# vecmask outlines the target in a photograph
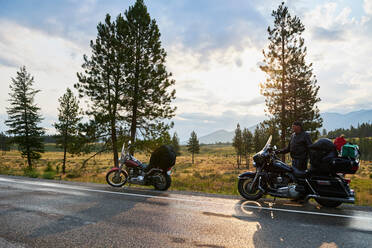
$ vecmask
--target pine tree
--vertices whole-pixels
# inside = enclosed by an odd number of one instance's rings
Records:
[[[176,131],[173,135],[172,140],[172,145],[177,156],[181,155],[180,148],[179,139],[177,134]]]
[[[76,139],[78,132],[78,124],[82,118],[80,115],[79,101],[77,99],[69,88],[67,88],[66,92],[63,96],[58,99],[60,106],[58,109],[59,113],[58,118],[58,122],[54,124],[54,126],[59,134],[59,136],[57,139],[57,143],[62,147],[64,152],[63,159],[62,169],[62,173],[65,174],[66,162],[66,155],[67,151],[74,154],[74,146],[73,144]]]
[[[124,55],[123,49],[124,43],[119,41],[117,37],[124,31],[119,31],[118,24],[121,17],[119,15],[116,22],[111,20],[111,17],[107,14],[104,23],[99,23],[97,26],[98,35],[94,43],[92,40],[90,46],[92,50],[92,54],[90,58],[84,55],[84,63],[83,65],[84,73],[77,74],[79,82],[73,86],[79,91],[79,97],[88,97],[91,103],[86,113],[90,116],[95,127],[87,129],[100,129],[100,137],[95,138],[104,140],[106,145],[111,147],[115,166],[118,166],[118,147],[117,135],[119,123],[123,125],[125,109],[126,99],[125,74],[123,65],[121,60]]]
[[[301,35],[305,29],[303,25],[298,17],[291,17],[286,6],[282,3],[278,8],[271,13],[274,18],[274,28],[268,27],[269,43],[268,50],[263,52],[265,65],[260,67],[267,75],[267,79],[265,83],[260,84],[261,92],[266,98],[267,111],[271,116],[271,121],[274,122],[280,131],[280,136],[281,146],[285,147],[291,133],[291,126],[294,121],[302,121],[304,125],[304,129],[312,132],[314,138],[319,134],[317,130],[323,124],[316,104],[321,100],[317,96],[319,88],[316,84],[316,79],[312,72],[312,64],[306,64],[305,58],[306,54],[306,48],[304,45],[304,40]]]
[[[120,36],[125,44],[125,54],[123,64],[125,69],[126,97],[127,101],[125,105],[127,114],[126,120],[130,127],[130,132],[131,140],[134,144],[138,129],[142,137],[161,135],[172,127],[174,123],[166,124],[162,120],[173,118],[176,108],[170,106],[171,101],[175,98],[175,90],[170,88],[176,83],[169,78],[173,75],[167,72],[165,65],[166,59],[166,52],[161,46],[160,37],[160,33],[155,19],[151,19],[143,0],[137,0],[135,4],[126,11],[122,19],[120,27],[125,31],[119,33],[126,36]]]
[[[78,73],[79,82],[75,86],[79,91],[81,97],[88,96],[92,104],[87,112],[102,131],[102,138],[111,142],[105,142],[112,148],[115,165],[118,166],[118,134],[120,127],[130,136],[133,145],[138,134],[143,140],[137,145],[152,144],[151,140],[157,140],[166,137],[168,130],[173,126],[173,122],[168,124],[163,122],[164,119],[169,119],[174,116],[175,109],[169,105],[175,97],[175,90],[170,89],[176,81],[168,79],[172,75],[165,70],[166,54],[160,43],[160,33],[155,20],[152,20],[143,1],[137,0],[135,4],[125,11],[124,16],[120,15],[112,22],[110,15],[106,15],[105,23],[99,23],[97,27],[98,32],[96,42],[91,41],[92,57],[84,56],[85,63],[83,65],[84,73]],[[134,145],[130,153],[134,154]]]
[[[239,169],[240,167],[241,162],[241,158],[243,151],[243,147],[242,132],[240,128],[240,124],[238,122],[237,127],[235,130],[235,134],[233,140],[233,146],[235,149],[237,156],[237,165]]]
[[[187,149],[191,154],[192,152],[192,164],[194,164],[194,154],[198,154],[200,151],[199,141],[197,137],[197,135],[193,130],[188,141],[187,148]]]
[[[11,92],[9,93],[10,97],[9,101],[11,106],[7,108],[8,120],[5,121],[6,125],[10,128],[7,132],[14,136],[13,141],[18,145],[18,149],[21,151],[22,157],[27,158],[28,168],[32,170],[32,161],[40,158],[42,156],[39,154],[44,152],[44,146],[41,136],[45,133],[44,129],[39,126],[42,118],[39,112],[40,108],[34,103],[34,96],[41,90],[36,90],[32,88],[35,79],[27,72],[24,65],[17,74],[16,79],[12,78],[12,82],[10,85]]]
[[[244,128],[242,134],[242,152],[245,157],[246,161],[246,167],[249,168],[249,156],[253,149],[253,136],[251,132],[246,128]]]

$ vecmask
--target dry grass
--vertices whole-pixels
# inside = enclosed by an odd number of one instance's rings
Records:
[[[233,148],[230,146],[208,145],[210,146],[202,146],[200,154],[195,154],[195,164],[191,165],[191,156],[183,147],[182,155],[177,157],[177,161],[173,169],[171,189],[226,194],[238,194],[237,189],[237,176],[241,173],[247,171],[244,164],[240,170],[237,167]],[[84,160],[91,155],[74,157],[68,156],[66,172],[65,176],[61,172],[63,152],[45,152],[39,161],[34,165],[41,178],[48,163],[56,171],[58,166],[58,171],[55,178],[64,180],[75,181],[101,183],[105,183],[105,177],[106,173],[113,165],[112,154],[102,154],[89,161],[84,170],[79,170]],[[362,161],[360,169],[356,175],[348,175],[352,180],[352,188],[355,189],[357,197],[357,204],[372,206],[372,162],[368,162]],[[24,175],[25,161],[17,151],[12,151],[0,156],[0,174]],[[146,163],[149,159],[149,155],[137,153],[136,157],[140,160]],[[251,170],[253,165],[250,165]]]

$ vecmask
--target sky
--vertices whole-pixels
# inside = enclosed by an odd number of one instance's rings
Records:
[[[167,52],[167,70],[173,74],[172,78],[176,80],[176,99],[172,104],[177,107],[174,130],[182,140],[186,140],[194,129],[199,137],[220,129],[233,130],[238,122],[243,127],[249,127],[256,124],[265,118],[265,109],[264,98],[260,95],[259,84],[265,81],[265,74],[258,68],[263,60],[262,50],[268,47],[267,27],[273,25],[272,11],[278,7],[282,1],[268,0],[236,0],[232,1],[216,0],[159,0],[153,1],[145,0],[151,18],[155,19],[160,29],[162,46]],[[103,22],[107,12],[114,18],[134,4],[135,0],[15,0],[11,1],[0,0],[0,132],[8,129],[3,123],[7,118],[6,109],[9,105],[9,84],[23,64],[34,77],[35,81],[34,88],[42,90],[35,97],[44,118],[42,125],[51,133],[54,131],[52,125],[57,119],[58,98],[77,81],[76,72],[82,72],[83,54],[90,55],[90,41],[96,38],[98,22]],[[319,96],[322,100],[318,105],[321,112],[345,113],[365,109],[371,109],[372,103],[371,91],[372,87],[372,0],[345,0],[337,1],[315,0],[311,1],[295,0],[285,2],[292,16],[297,15],[305,26],[304,38],[308,53],[306,58],[307,62],[313,64],[313,72],[316,76],[320,87]]]

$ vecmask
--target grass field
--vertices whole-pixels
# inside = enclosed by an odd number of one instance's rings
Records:
[[[233,148],[234,147],[221,145],[209,145],[207,146],[201,146],[200,154],[196,154],[194,166],[191,163],[191,155],[182,147],[182,155],[177,157],[176,164],[172,171],[172,185],[170,189],[237,195],[237,175],[248,170],[253,170],[252,165],[247,169],[245,164],[238,170],[236,163],[236,159]],[[4,154],[0,154],[0,174],[18,175],[44,178],[49,179],[58,179],[74,181],[101,183],[105,183],[105,174],[113,166],[111,154],[102,154],[89,161],[85,169],[80,170],[83,161],[91,155],[72,157],[68,155],[67,164],[67,173],[63,176],[61,171],[63,152],[45,152],[42,157],[35,165],[36,170],[31,172],[26,170],[26,161],[20,155],[18,151],[13,150]],[[358,174],[346,176],[352,179],[351,184],[355,191],[357,196],[357,204],[372,206],[372,162],[362,161]],[[146,162],[149,160],[149,154],[144,154],[138,153],[134,155],[141,161]]]

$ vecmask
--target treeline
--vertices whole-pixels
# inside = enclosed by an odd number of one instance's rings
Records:
[[[232,144],[235,149],[237,156],[237,165],[239,169],[242,162],[242,158],[246,159],[245,160],[245,162],[247,169],[249,166],[249,156],[253,149],[253,136],[251,132],[246,128],[245,127],[242,131],[238,122],[237,126],[233,140],[233,144]]]
[[[11,145],[11,139],[2,132],[0,134],[0,151],[4,152],[9,151],[10,151]]]
[[[237,164],[239,169],[243,159],[245,160],[246,167],[249,168],[249,159],[252,153],[259,152],[265,145],[269,137],[272,136],[271,145],[278,145],[280,141],[279,131],[275,126],[271,125],[267,125],[267,123],[261,123],[257,125],[253,133],[248,130],[248,128],[241,129],[238,122],[237,126],[233,140],[233,144],[232,144],[235,149],[237,156]]]
[[[347,141],[358,145],[360,149],[361,155],[361,159],[364,160],[372,161],[372,139],[367,137],[362,137],[364,138],[355,138],[347,139]]]
[[[349,129],[340,128],[332,131],[330,131],[327,133],[327,137],[331,139],[333,139],[343,134],[345,137],[350,138],[357,138],[372,137],[372,123],[361,123],[363,124],[358,124],[357,128],[351,125]]]

